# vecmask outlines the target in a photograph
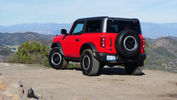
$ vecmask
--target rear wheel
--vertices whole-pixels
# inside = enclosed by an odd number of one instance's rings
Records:
[[[103,66],[93,55],[92,51],[89,49],[87,49],[83,51],[81,55],[81,68],[84,75],[92,76],[97,75],[98,75],[100,70],[102,70],[100,69],[104,67]]]
[[[62,69],[66,68],[68,63],[65,59],[61,54],[58,47],[54,48],[52,48],[49,54],[49,64],[50,64],[52,68],[57,69]]]
[[[138,64],[133,63],[129,63],[125,65],[125,72],[126,70],[127,74],[132,75],[137,75],[142,74],[143,67],[141,66],[136,65]]]

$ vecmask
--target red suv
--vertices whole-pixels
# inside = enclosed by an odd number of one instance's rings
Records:
[[[142,35],[141,30],[140,23],[138,19],[117,18],[107,17],[93,17],[91,18],[84,18],[76,20],[72,26],[69,33],[64,29],[60,30],[62,35],[58,35],[53,39],[53,43],[49,54],[49,62],[51,66],[52,67],[56,69],[62,69],[66,67],[69,61],[81,62],[80,63],[83,74],[88,75],[97,75],[104,66],[107,65],[111,67],[115,65],[121,65],[125,66],[125,69],[128,74],[138,74],[142,73],[144,62],[146,55],[144,51],[145,44],[145,40]]]

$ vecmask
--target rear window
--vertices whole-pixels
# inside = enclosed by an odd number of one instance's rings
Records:
[[[108,20],[107,23],[107,32],[110,33],[119,33],[120,31],[127,30],[133,30],[137,32],[138,33],[140,33],[140,27],[138,26],[140,26],[138,21],[124,21],[112,20]]]
[[[97,32],[101,32],[101,20],[94,20],[90,21],[87,21],[86,30],[85,29],[86,33],[88,33],[95,32],[93,33]]]

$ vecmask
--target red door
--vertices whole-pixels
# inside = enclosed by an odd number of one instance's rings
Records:
[[[64,54],[66,57],[80,57],[80,53],[81,41],[81,35],[83,31],[84,26],[84,22],[76,22],[71,30],[71,33],[64,38],[63,41],[62,45]]]

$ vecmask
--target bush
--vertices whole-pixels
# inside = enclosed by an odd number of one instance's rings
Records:
[[[32,64],[41,64],[45,66],[49,66],[48,59],[48,55],[49,47],[45,46],[47,45],[41,44],[38,42],[31,42],[31,43],[28,41],[25,42],[19,46],[17,51],[9,61],[11,63],[17,63]]]

